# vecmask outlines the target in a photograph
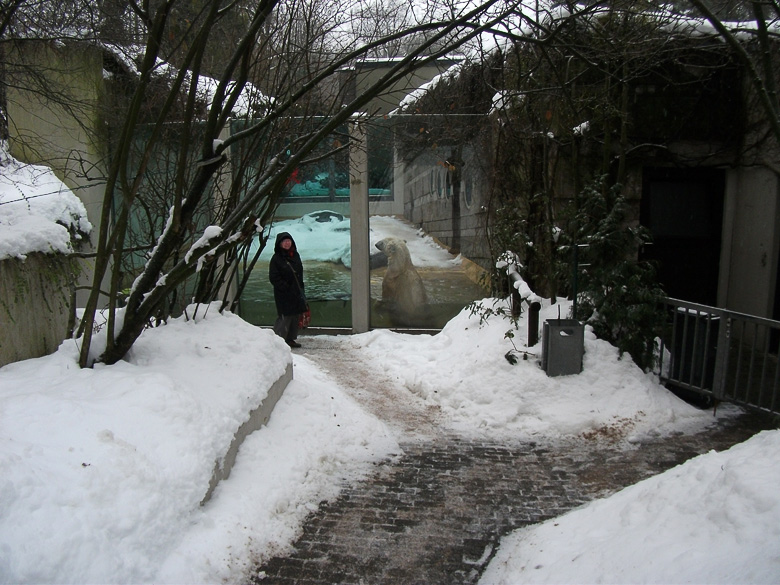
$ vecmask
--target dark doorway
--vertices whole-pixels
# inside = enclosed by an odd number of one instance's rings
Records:
[[[718,169],[696,169],[644,168],[640,221],[653,233],[653,244],[644,247],[641,258],[657,262],[659,281],[669,297],[714,306],[717,302],[725,180],[725,172]]]

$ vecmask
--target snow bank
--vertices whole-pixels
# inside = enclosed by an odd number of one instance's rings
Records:
[[[713,414],[692,407],[663,388],[654,377],[644,373],[626,356],[621,359],[615,347],[599,339],[586,327],[583,373],[575,376],[548,377],[539,366],[541,344],[526,349],[527,329],[525,319],[521,320],[519,329],[515,330],[508,318],[495,314],[480,324],[480,316],[465,309],[437,335],[399,335],[383,329],[352,337],[375,366],[407,388],[415,398],[439,408],[451,427],[459,433],[476,438],[531,440],[563,436],[575,436],[607,430],[612,434],[632,441],[673,430],[702,428],[713,422]],[[569,304],[550,305],[546,300],[539,321],[568,316]],[[504,336],[511,329],[517,349],[529,354],[526,361],[520,353],[517,365],[511,365],[503,356],[514,347]],[[507,302],[486,299],[482,305],[494,311],[510,311]],[[734,409],[719,409],[719,415],[728,416]]]
[[[144,333],[123,363],[81,370],[77,365],[78,352],[75,341],[66,341],[54,355],[4,366],[0,375],[0,583],[143,582],[156,580],[156,571],[164,565],[170,581],[180,581],[185,567],[198,567],[198,582],[210,571],[238,570],[220,561],[208,569],[180,549],[193,521],[212,534],[207,512],[198,507],[208,486],[215,460],[221,457],[247,414],[264,399],[271,384],[282,375],[291,358],[288,347],[270,331],[253,327],[232,314],[221,315],[213,308],[196,320],[178,320]],[[242,471],[234,469],[233,483],[247,488],[246,494],[220,505],[233,508],[249,495],[258,499],[251,511],[260,516],[257,525],[264,539],[284,541],[298,524],[287,516],[287,507],[300,508],[295,518],[310,510],[304,504],[332,491],[332,475],[396,447],[381,428],[313,372],[308,372],[311,379],[276,407],[295,411],[291,418],[273,415],[284,428],[263,435],[253,448],[250,440],[241,450],[265,471],[261,477],[241,479]],[[243,507],[221,521],[243,526],[250,511]],[[322,441],[320,435],[306,435],[327,424],[334,440]],[[289,481],[306,482],[305,489],[289,489]],[[227,549],[217,547],[210,555],[223,555]],[[175,560],[187,556],[186,564]]]
[[[0,495],[0,575],[2,582],[109,582],[118,574],[128,581],[148,581],[150,567],[159,566],[170,546],[179,539],[183,521],[205,495],[215,460],[221,457],[249,411],[261,402],[272,382],[282,375],[290,358],[283,345],[271,332],[256,329],[233,315],[221,315],[215,309],[196,321],[178,320],[143,334],[124,363],[81,370],[77,367],[78,353],[75,341],[65,341],[55,355],[16,363],[0,369],[0,433],[2,437]]]
[[[499,550],[480,580],[480,585],[520,585],[526,583],[668,583],[748,584],[780,582],[780,506],[776,488],[780,483],[780,431],[767,431],[722,453],[713,452],[696,458],[665,473],[624,489],[615,495],[536,526],[518,531],[503,539]]]

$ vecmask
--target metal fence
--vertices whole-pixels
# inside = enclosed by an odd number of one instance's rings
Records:
[[[780,414],[780,367],[778,363],[778,347],[780,343],[780,322],[716,308],[668,298],[664,304],[666,324],[661,337],[660,357],[656,372],[664,384],[718,400],[731,402],[769,413]]]

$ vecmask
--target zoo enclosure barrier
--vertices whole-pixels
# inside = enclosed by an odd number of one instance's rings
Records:
[[[655,372],[665,385],[718,400],[730,402],[768,413],[780,414],[780,368],[778,364],[778,347],[780,343],[780,321],[773,320],[674,299],[666,299],[662,304],[665,316],[665,325],[661,336],[659,360]]]

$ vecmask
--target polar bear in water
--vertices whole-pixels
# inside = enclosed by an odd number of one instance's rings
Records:
[[[387,270],[382,283],[382,300],[388,307],[395,324],[410,326],[414,325],[421,326],[427,317],[427,296],[422,281],[413,264],[406,244],[403,240],[392,237],[388,237],[374,244],[387,258]]]

